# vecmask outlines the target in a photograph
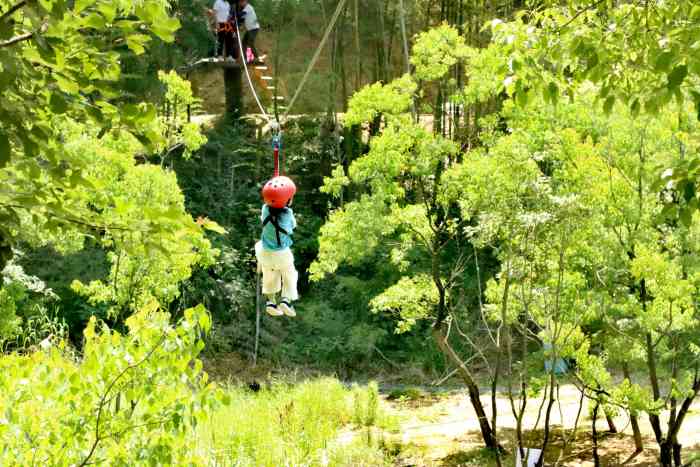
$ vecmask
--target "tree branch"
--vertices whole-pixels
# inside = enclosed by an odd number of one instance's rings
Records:
[[[27,0],[22,0],[10,8],[7,12],[3,13],[0,16],[0,22],[3,22],[17,11],[26,6],[27,2]]]
[[[604,2],[606,0],[599,0],[594,3],[580,10],[568,21],[562,25],[556,30],[559,32],[570,25],[575,21],[583,14],[595,8]]]
[[[0,48],[5,48],[16,44],[30,39],[34,36],[34,32],[30,32],[15,37],[6,41],[2,42],[0,42]]]
[[[120,379],[129,371],[136,368],[148,360],[163,343],[166,338],[166,334],[164,334],[159,342],[139,361],[126,367],[114,378],[112,380],[101,397],[98,405],[95,432],[95,438],[89,452],[83,461],[79,465],[79,467],[84,467],[89,464],[91,459],[95,452],[99,443],[105,438],[100,435],[100,423],[103,410],[107,402],[107,399],[110,393]]]

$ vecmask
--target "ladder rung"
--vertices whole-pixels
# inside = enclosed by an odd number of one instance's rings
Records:
[[[256,66],[255,69],[258,70],[266,70],[269,68],[266,66]]]
[[[276,89],[276,87],[274,86],[269,86],[265,89],[272,91]]]
[[[263,80],[270,81],[274,79],[273,77],[269,76],[262,76],[261,79]]]
[[[285,99],[284,96],[273,96],[274,99],[279,100],[283,100]]]

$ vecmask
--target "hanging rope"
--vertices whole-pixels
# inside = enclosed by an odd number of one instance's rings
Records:
[[[333,16],[326,30],[321,42],[314,55],[289,105],[282,119],[286,120],[293,106],[300,94],[323,49],[340,15],[347,0],[340,0]]]
[[[240,33],[240,26],[239,26],[237,14],[234,14],[234,18],[236,26],[236,34],[240,52],[240,57],[243,64],[246,76],[252,93],[264,119],[265,119],[268,124],[272,122],[260,100],[252,81],[250,75],[247,65],[247,59],[242,43]]]
[[[260,265],[256,270],[256,328],[254,348],[253,362],[253,366],[257,366],[257,360],[259,348],[260,332],[261,310],[261,274]]]
[[[315,53],[282,119],[286,120],[292,108],[302,91],[330,35],[335,26],[340,15],[347,0],[340,0],[333,16]],[[241,60],[243,64],[248,83],[255,100],[264,118],[268,124],[273,122],[262,104],[253,84],[248,68],[245,53],[240,34],[240,27],[237,15],[234,15],[237,33],[237,42],[238,42]]]

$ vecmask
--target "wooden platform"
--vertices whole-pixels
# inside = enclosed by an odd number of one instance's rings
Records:
[[[242,69],[241,65],[236,61],[222,60],[221,58],[211,57],[209,58],[204,58],[192,63],[185,66],[184,68],[190,70],[194,68],[201,67],[217,67],[229,69]]]

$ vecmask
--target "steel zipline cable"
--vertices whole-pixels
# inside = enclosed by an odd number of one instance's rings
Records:
[[[293,106],[296,102],[320,56],[323,49],[342,12],[347,0],[340,0],[332,18],[327,27],[321,42],[317,48],[298,87],[281,120],[286,120]],[[264,118],[268,124],[278,123],[275,129],[279,130],[279,121],[270,118],[261,102],[252,82],[249,71],[247,61],[240,34],[240,29],[237,15],[233,15],[236,25],[238,42],[241,60],[243,64],[249,86],[257,104]]]
[[[314,55],[292,99],[289,104],[283,117],[283,120],[287,118],[292,108],[300,94],[321,53],[342,11],[347,0],[340,0],[338,4],[335,12]]]
[[[260,100],[251,79],[247,64],[247,59],[242,43],[240,35],[240,28],[238,20],[237,14],[234,14],[234,18],[236,25],[236,33],[238,45],[239,45],[240,57],[243,64],[246,75],[251,91],[260,110],[264,118],[268,124],[272,122]]]

